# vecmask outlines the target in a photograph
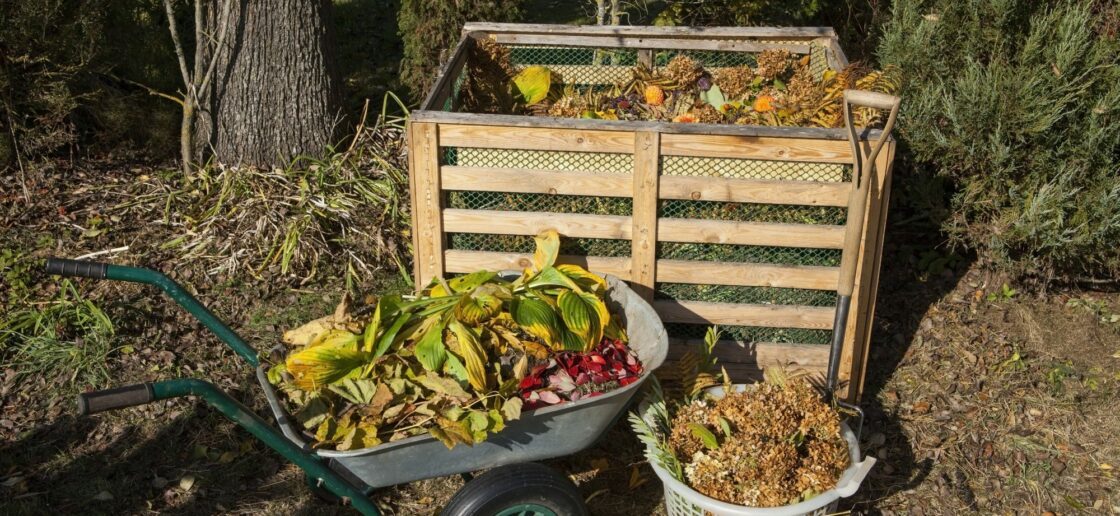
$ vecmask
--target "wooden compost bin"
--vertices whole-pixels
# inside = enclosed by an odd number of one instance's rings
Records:
[[[550,228],[565,236],[561,260],[626,279],[655,306],[674,339],[669,358],[679,357],[685,342],[701,338],[706,325],[718,324],[726,333],[716,353],[735,379],[757,378],[760,367],[776,363],[823,373],[832,329],[845,217],[854,160],[844,129],[834,129],[616,121],[459,112],[459,88],[468,77],[467,53],[477,39],[489,37],[510,48],[514,67],[543,64],[572,83],[593,87],[625,80],[638,62],[656,69],[683,52],[711,69],[754,63],[754,56],[763,49],[780,48],[811,56],[811,67],[817,74],[848,65],[832,28],[741,28],[593,27],[469,23],[428,98],[412,116],[408,128],[416,284],[425,286],[432,278],[483,269],[521,269],[528,266],[535,234]],[[875,163],[840,374],[848,400],[857,400],[864,380],[880,264],[894,142],[890,141]],[[863,148],[880,138],[879,130],[863,130]]]

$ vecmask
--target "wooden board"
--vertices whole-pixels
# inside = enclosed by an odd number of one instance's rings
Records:
[[[444,252],[446,271],[450,273],[467,273],[479,270],[491,270],[495,271],[514,270],[521,270],[531,266],[532,255],[525,253],[510,253],[478,251],[448,250]],[[630,274],[630,258],[595,257],[564,255],[560,255],[556,262],[560,264],[576,264],[588,270],[601,274],[609,274],[628,281]]]
[[[652,301],[654,294],[657,259],[656,255],[658,236],[658,186],[660,178],[659,169],[659,133],[641,132],[635,135],[633,186],[633,225],[631,251],[632,255],[631,276],[632,286],[637,294],[647,301]]]
[[[452,233],[483,233],[513,235],[536,235],[548,229],[556,230],[560,235],[571,238],[580,238],[631,239],[632,228],[631,217],[603,215],[563,214],[536,212],[518,212],[483,210],[445,209],[442,217],[445,230]]]
[[[846,205],[852,183],[809,181],[787,181],[756,179],[741,179],[705,176],[664,176],[660,182],[660,198],[667,199],[795,205],[826,206],[842,207]]]
[[[838,249],[842,248],[845,226],[772,223],[667,218],[660,221],[658,228],[658,241],[789,247]]]
[[[835,308],[782,305],[760,305],[667,300],[653,301],[653,306],[663,321],[690,324],[705,324],[812,329],[832,329],[835,312]]]
[[[850,144],[846,142],[823,140],[807,140],[803,139],[739,136],[679,134],[664,134],[662,140],[661,154],[676,156],[710,157],[756,159],[782,161],[806,161],[818,163],[835,163],[850,164],[853,160]]]
[[[716,344],[713,354],[721,364],[749,364],[763,367],[773,365],[792,366],[823,370],[827,365],[828,347],[821,345],[783,344],[777,343],[746,343],[722,340]],[[667,360],[677,361],[690,349],[696,349],[703,344],[703,339],[671,339]]]
[[[442,166],[440,170],[444,190],[452,190],[523,193],[612,197],[631,197],[633,190],[631,175],[595,172],[578,172],[558,170],[540,170],[515,168]]]
[[[442,250],[446,247],[445,234],[440,214],[442,198],[438,161],[439,144],[435,124],[409,123],[409,141],[412,151],[410,159],[412,164],[410,190],[413,201],[413,230],[416,234],[415,246],[414,271],[417,287],[422,287],[433,278],[444,275]]]
[[[657,261],[657,282],[674,283],[745,286],[829,290],[836,290],[839,277],[839,269],[835,267],[826,267],[791,265],[775,265],[744,263],[710,262],[662,259]]]
[[[646,49],[663,50],[690,50],[757,53],[766,50],[786,50],[795,54],[808,54],[810,50],[808,42],[796,44],[786,43],[769,43],[755,40],[707,39],[675,39],[641,36],[634,36],[621,38],[615,35],[584,35],[580,36],[535,34],[496,34],[492,37],[499,43],[509,45],[557,46],[570,47]]]
[[[550,129],[461,125],[440,125],[439,140],[443,146],[454,147],[477,147],[507,149],[591,152],[624,153],[633,153],[634,134],[630,132],[582,130],[556,131]]]
[[[823,37],[836,37],[836,32],[830,27],[689,27],[667,26],[616,26],[506,23],[467,22],[462,29],[464,33],[476,31],[498,34],[521,34],[584,35],[613,35],[623,37],[652,37],[708,39],[774,39],[778,40],[804,38],[810,40]]]

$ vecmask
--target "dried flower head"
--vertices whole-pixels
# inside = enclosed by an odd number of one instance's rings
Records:
[[[702,75],[703,71],[701,65],[687,55],[679,54],[669,61],[664,70],[664,74],[682,87],[689,87],[695,84]]]
[[[790,51],[782,49],[769,49],[761,52],[757,58],[757,66],[755,73],[765,80],[770,81],[781,76],[789,69],[792,55]]]
[[[717,70],[714,75],[714,80],[728,99],[738,99],[749,91],[755,75],[750,66],[738,66],[740,67],[726,68]]]

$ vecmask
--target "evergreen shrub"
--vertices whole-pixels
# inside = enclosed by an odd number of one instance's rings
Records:
[[[1115,28],[1117,2],[1039,2],[1031,0],[893,0],[892,19],[887,23],[879,50],[880,62],[901,66],[905,80],[900,136],[917,169],[935,172],[950,185],[949,213],[940,224],[952,242],[977,251],[979,257],[1006,274],[1044,284],[1057,279],[1120,278],[1120,49]]]

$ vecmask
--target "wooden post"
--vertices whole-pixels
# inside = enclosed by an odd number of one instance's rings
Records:
[[[655,132],[636,132],[635,137],[633,183],[631,266],[631,282],[635,292],[648,302],[653,300],[656,272],[656,252],[658,213],[660,134]]]
[[[410,165],[410,193],[413,201],[414,239],[414,272],[417,290],[422,289],[435,277],[442,277],[444,273],[444,258],[443,253],[446,247],[446,240],[443,229],[441,180],[439,170],[439,144],[436,124],[412,122],[409,126],[409,136],[411,148]]]

